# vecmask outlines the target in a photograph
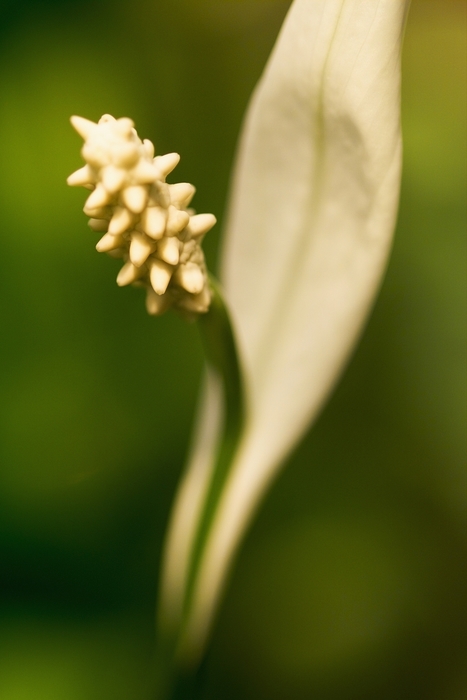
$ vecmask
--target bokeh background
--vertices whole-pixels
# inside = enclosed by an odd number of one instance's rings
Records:
[[[153,140],[159,153],[176,150],[183,155],[175,180],[195,182],[198,211],[215,211],[220,223],[205,242],[209,263],[215,266],[235,144],[247,100],[261,72],[289,4],[284,0],[1,0],[0,9],[0,700],[150,700],[155,597],[162,539],[172,497],[184,463],[203,360],[196,328],[173,316],[148,318],[139,290],[115,286],[118,263],[94,252],[95,239],[81,211],[86,191],[65,187],[65,176],[80,166],[80,140],[67,121],[73,113],[97,120],[102,113],[133,117],[140,134]],[[289,461],[260,510],[240,554],[215,629],[206,666],[202,700],[458,700],[467,698],[465,572],[466,288],[465,284],[466,98],[466,2],[450,0],[412,0],[403,57],[403,117],[405,160],[399,223],[387,277],[361,343],[330,403]]]

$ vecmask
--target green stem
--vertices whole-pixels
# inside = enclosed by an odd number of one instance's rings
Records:
[[[184,618],[188,615],[191,606],[194,588],[203,552],[217,508],[239,441],[243,429],[245,409],[243,380],[234,336],[229,316],[218,285],[214,278],[210,277],[210,285],[212,297],[209,311],[198,320],[199,327],[207,361],[220,375],[223,383],[225,412],[222,438],[195,537],[188,572],[184,606]]]
[[[196,583],[204,551],[230,469],[241,438],[245,417],[244,384],[235,340],[229,316],[217,281],[210,276],[211,304],[208,312],[199,317],[198,324],[208,364],[219,374],[223,384],[224,414],[223,431],[204,502],[199,517],[189,560],[185,591],[181,624],[176,636],[169,639],[159,639],[159,647],[157,653],[158,697],[173,700],[191,700],[196,697],[200,681],[200,668],[183,667],[183,658],[177,660],[177,647],[183,635],[191,610]]]

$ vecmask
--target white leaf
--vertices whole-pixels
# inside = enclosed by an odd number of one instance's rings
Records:
[[[246,432],[223,495],[202,562],[186,639],[188,648],[199,648],[207,632],[232,556],[257,503],[287,455],[318,412],[337,379],[362,328],[384,270],[397,213],[401,165],[400,106],[400,46],[408,3],[404,0],[294,0],[264,74],[253,97],[246,120],[235,173],[223,263],[223,281],[247,375],[249,414]]]

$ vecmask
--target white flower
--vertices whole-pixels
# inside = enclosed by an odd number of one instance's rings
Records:
[[[320,409],[339,376],[360,333],[384,271],[396,219],[401,168],[400,101],[400,49],[408,0],[294,0],[270,59],[250,105],[240,145],[222,261],[222,279],[237,335],[247,379],[248,414],[244,434],[208,537],[195,586],[182,649],[191,658],[200,654],[234,553],[259,500],[285,458]],[[220,389],[214,378],[201,411],[204,417],[174,513],[167,548],[162,600],[169,624],[177,624],[187,574],[190,545],[211,471],[219,432],[208,427],[219,422]]]
[[[154,157],[154,145],[148,140],[140,141],[130,118],[115,119],[110,115],[104,115],[97,124],[81,117],[71,117],[72,125],[85,140],[81,153],[86,162],[85,166],[68,177],[68,184],[85,186],[92,191],[85,204],[84,212],[91,217],[89,223],[93,230],[104,234],[97,244],[97,250],[125,260],[116,282],[121,286],[131,284],[146,287],[146,305],[149,313],[157,315],[172,307],[189,314],[206,312],[210,303],[210,295],[203,253],[200,244],[203,236],[217,221],[212,214],[196,214],[187,208],[196,190],[190,183],[166,184],[165,179],[178,163],[181,157],[175,153]]]

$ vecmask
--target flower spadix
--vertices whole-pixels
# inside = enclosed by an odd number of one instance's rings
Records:
[[[245,371],[248,407],[245,428],[204,549],[185,626],[183,648],[188,659],[200,654],[234,553],[259,500],[293,446],[314,419],[336,381],[361,330],[384,271],[397,213],[401,166],[400,101],[400,48],[408,2],[403,0],[294,0],[247,114],[236,165],[222,263],[222,281],[233,319]],[[215,386],[210,385],[198,440],[176,508],[166,556],[165,596],[175,614],[186,571],[180,561],[175,565],[174,551],[187,552],[197,513],[202,510],[202,482],[209,482],[217,438],[207,429],[220,405]]]
[[[196,214],[189,206],[196,189],[189,183],[167,184],[166,178],[178,164],[180,157],[175,152],[154,157],[154,145],[148,140],[141,141],[136,132],[132,120],[125,118],[116,119],[110,115],[104,115],[98,123],[76,116],[71,118],[72,125],[85,141],[81,153],[87,164],[68,177],[68,185],[82,185],[91,190],[83,211],[90,217],[89,227],[102,235],[96,246],[97,250],[123,260],[124,264],[116,279],[120,286],[131,284],[146,288],[146,307],[150,314],[158,315],[172,307],[189,314],[206,313],[210,303],[210,294],[204,257],[200,244],[204,234],[217,222],[213,214]]]

